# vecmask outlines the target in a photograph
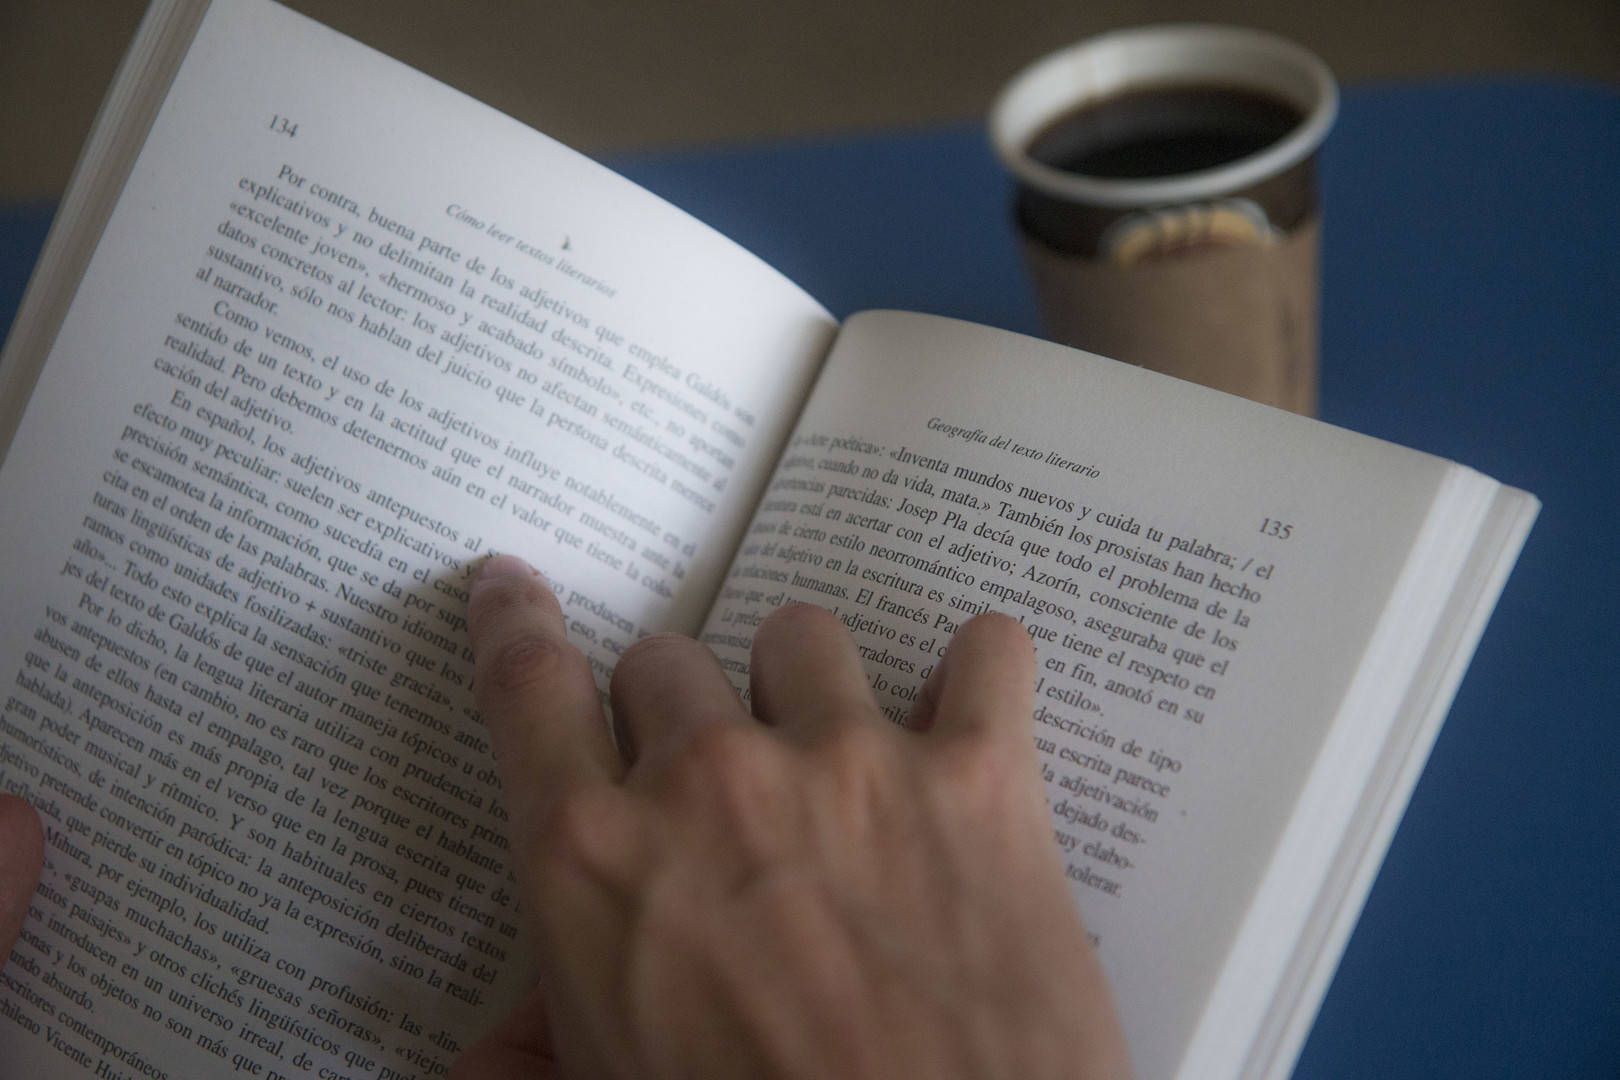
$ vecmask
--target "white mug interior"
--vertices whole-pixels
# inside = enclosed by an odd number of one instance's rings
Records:
[[[1018,74],[1000,94],[990,114],[990,138],[1001,161],[1020,181],[1048,195],[1100,207],[1120,208],[1166,206],[1217,198],[1243,191],[1302,162],[1317,150],[1334,122],[1338,101],[1337,85],[1328,66],[1309,50],[1282,37],[1251,29],[1208,24],[1175,24],[1113,31],[1078,43],[1038,60]],[[1298,108],[1305,119],[1282,139],[1255,153],[1215,167],[1164,177],[1121,179],[1084,176],[1037,161],[1028,154],[1032,142],[1051,122],[1081,106],[1136,90],[1180,85],[1229,87],[1266,92]]]

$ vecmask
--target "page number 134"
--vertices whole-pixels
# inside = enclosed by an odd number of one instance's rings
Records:
[[[269,129],[274,132],[284,134],[290,138],[296,137],[297,129],[297,123],[283,116],[275,115],[270,122]]]
[[[1261,534],[1287,540],[1290,537],[1292,526],[1273,519],[1265,518],[1260,529]]]

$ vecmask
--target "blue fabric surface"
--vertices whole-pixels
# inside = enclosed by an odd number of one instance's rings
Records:
[[[1620,1075],[1620,757],[1616,503],[1620,483],[1620,91],[1602,86],[1532,82],[1474,82],[1351,89],[1320,161],[1325,214],[1322,403],[1323,419],[1461,461],[1543,498],[1545,508],[1477,653],[1297,1067],[1296,1078],[1613,1077]],[[914,308],[1035,333],[1038,323],[1006,222],[1010,192],[976,127],[618,161],[624,173],[698,215],[787,272],[841,316],[864,307]]]
[[[1322,410],[1324,419],[1459,460],[1541,496],[1546,507],[1504,595],[1401,827],[1297,1069],[1297,1078],[1616,1077],[1620,1072],[1620,724],[1616,724],[1620,457],[1620,90],[1529,81],[1352,88],[1321,160],[1325,211]],[[612,162],[620,171],[720,229],[798,281],[839,316],[870,306],[925,310],[1033,333],[1039,322],[1006,223],[1009,191],[976,127],[784,143]],[[48,210],[0,210],[0,326],[8,326],[27,271],[44,237]]]
[[[1520,84],[1385,89],[1352,95],[1323,163],[1330,217],[1326,236],[1324,412],[1336,422],[1463,461],[1542,497],[1545,507],[1476,657],[1401,828],[1297,1072],[1304,1076],[1615,1077],[1620,1068],[1620,738],[1617,675],[1616,495],[1620,493],[1620,218],[1620,91],[1589,86]]]

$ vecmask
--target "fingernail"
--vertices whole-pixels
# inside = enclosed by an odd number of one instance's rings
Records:
[[[497,554],[486,558],[479,568],[471,586],[471,591],[475,594],[487,588],[515,580],[538,578],[543,578],[541,574],[524,560],[517,556],[505,554]]]

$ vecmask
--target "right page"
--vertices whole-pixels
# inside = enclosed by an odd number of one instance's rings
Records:
[[[704,637],[745,692],[752,630],[772,607],[806,601],[833,609],[854,632],[881,704],[898,722],[960,623],[989,608],[1020,617],[1038,648],[1035,733],[1065,869],[1113,983],[1141,1078],[1168,1077],[1186,1069],[1195,1030],[1216,1014],[1247,1030],[1227,1059],[1251,1041],[1344,837],[1369,812],[1361,797],[1399,714],[1405,684],[1440,614],[1465,552],[1499,485],[1442,460],[1045,342],[932,317],[874,311],[847,322],[705,625]],[[1268,895],[1289,932],[1244,987],[1220,977],[1236,942],[1254,937],[1253,916]],[[1325,833],[1293,839],[1302,804]],[[1349,778],[1341,793],[1333,762],[1343,759]]]

